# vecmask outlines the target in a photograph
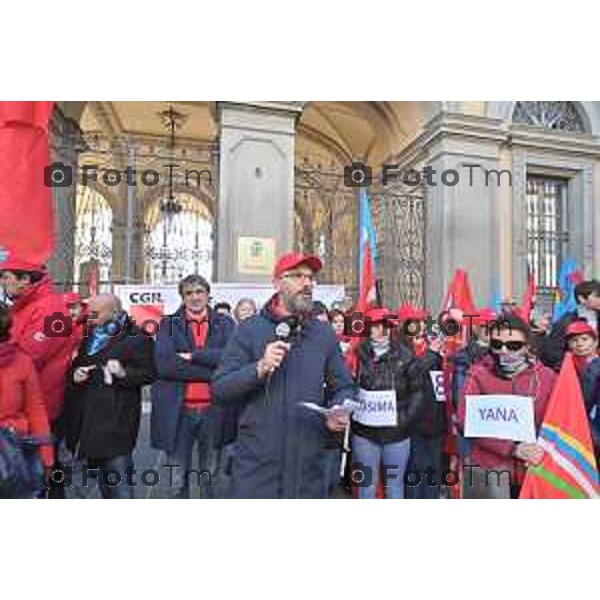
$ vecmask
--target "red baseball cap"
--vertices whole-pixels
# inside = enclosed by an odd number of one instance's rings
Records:
[[[365,313],[365,317],[371,320],[372,324],[383,322],[388,322],[392,324],[397,324],[397,319],[389,318],[397,315],[387,308],[382,307],[380,308],[374,308],[370,309]]]
[[[323,265],[321,261],[318,257],[294,252],[290,252],[281,256],[276,263],[274,271],[274,277],[277,278],[281,277],[284,273],[300,265],[305,264],[311,268],[315,273],[321,270]]]
[[[419,321],[427,319],[427,311],[415,307],[407,303],[403,303],[398,309],[398,320],[404,322],[410,320],[414,320]]]
[[[566,337],[571,337],[573,336],[586,334],[597,338],[597,331],[587,322],[582,320],[578,320],[570,324],[567,328],[565,334]]]
[[[475,325],[487,325],[489,322],[498,320],[498,315],[490,308],[484,308],[477,311],[476,316],[471,317],[464,320],[468,320],[472,319],[472,323]]]
[[[82,299],[80,294],[77,292],[68,292],[63,294],[63,299],[66,305],[69,306],[82,303]]]

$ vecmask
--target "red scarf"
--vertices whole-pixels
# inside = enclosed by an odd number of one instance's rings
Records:
[[[209,382],[193,381],[186,384],[184,403],[185,407],[194,409],[203,408],[210,404],[211,400],[211,392]],[[196,314],[186,311],[186,327],[190,328],[196,349],[201,349],[205,346],[208,334],[209,325],[207,319],[207,310],[200,314]]]

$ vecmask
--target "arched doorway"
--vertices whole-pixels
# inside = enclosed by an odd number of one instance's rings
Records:
[[[112,262],[113,232],[113,212],[109,203],[103,195],[93,187],[79,185],[77,189],[74,241],[74,266],[75,281],[81,284],[87,282],[92,265],[96,265],[98,280],[99,290],[110,289]]]
[[[213,273],[213,218],[206,204],[194,195],[180,193],[173,196],[175,202],[154,201],[148,208],[145,218],[144,257],[144,281],[153,284],[170,284],[178,282],[184,276],[191,273],[197,273],[211,280]]]

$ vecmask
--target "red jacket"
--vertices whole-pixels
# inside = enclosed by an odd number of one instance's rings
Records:
[[[532,366],[511,379],[500,377],[496,370],[494,359],[489,356],[482,359],[472,367],[460,394],[458,410],[459,429],[464,430],[464,425],[467,395],[495,394],[510,394],[534,397],[534,414],[536,429],[541,426],[555,381],[556,373],[535,359]],[[523,464],[512,456],[515,446],[514,441],[490,438],[471,438],[470,464],[478,465],[485,469],[507,470],[517,475],[514,480],[518,481],[523,472]]]
[[[62,314],[70,326],[72,321],[62,296],[53,291],[51,279],[47,276],[17,298],[11,308],[13,323],[11,330],[11,340],[15,342],[21,350],[31,357],[38,374],[42,394],[47,407],[50,421],[56,420],[62,410],[65,378],[66,372],[70,363],[74,340],[69,336],[52,336],[50,331],[46,330],[45,323],[51,323],[53,313]]]
[[[0,344],[0,427],[11,427],[20,435],[48,438],[50,434],[47,411],[41,393],[36,372],[31,358],[21,351],[12,343],[5,342]],[[40,450],[43,464],[48,467],[53,464],[53,449],[52,444],[42,445]]]

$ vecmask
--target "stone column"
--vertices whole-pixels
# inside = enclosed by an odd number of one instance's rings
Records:
[[[56,187],[52,189],[55,220],[55,248],[52,258],[48,263],[48,267],[58,289],[70,289],[74,281],[74,248],[76,220],[77,169],[79,151],[83,149],[83,140],[79,126],[75,121],[64,116],[60,109],[55,109],[51,124],[51,161],[56,162],[61,162],[72,171],[73,184],[69,187]]]
[[[271,280],[272,258],[293,248],[294,184],[294,147],[295,125],[302,108],[302,103],[247,103],[219,102],[217,107],[220,130],[220,155],[217,242],[217,280],[221,282],[243,281],[252,283],[267,282]]]
[[[510,188],[508,174],[501,175],[500,184],[493,170],[499,171],[505,167],[499,152],[504,138],[497,120],[461,115],[442,115],[430,130],[425,163],[434,167],[437,186],[427,186],[427,305],[431,311],[439,308],[455,268],[463,268],[468,272],[474,295],[474,300],[479,307],[488,305],[493,291],[498,289],[503,279],[505,266],[502,261],[502,228],[507,226],[506,219],[502,219],[501,195],[505,187]],[[449,170],[454,170],[459,176],[457,185],[443,185],[442,172],[447,171],[447,182],[451,183],[454,179]]]

